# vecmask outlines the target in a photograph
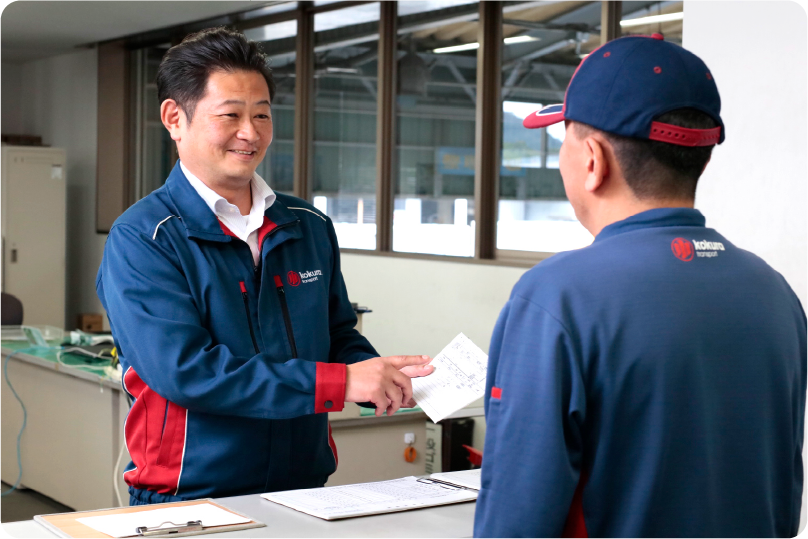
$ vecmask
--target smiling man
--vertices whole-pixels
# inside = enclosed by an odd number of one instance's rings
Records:
[[[213,28],[193,35],[168,51],[158,69],[157,82],[162,121],[176,144],[180,159],[163,186],[134,205],[116,221],[109,234],[96,288],[108,315],[123,369],[123,387],[134,400],[125,424],[126,444],[132,459],[124,474],[133,505],[323,486],[338,463],[326,413],[342,410],[344,402],[372,402],[379,416],[413,404],[410,377],[429,374],[428,356],[381,357],[355,329],[356,318],[349,301],[341,272],[338,244],[331,220],[304,200],[276,193],[255,172],[273,138],[271,103],[275,86],[264,55],[240,33]]]

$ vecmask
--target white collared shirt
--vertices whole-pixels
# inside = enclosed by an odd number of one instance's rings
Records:
[[[255,172],[251,180],[252,207],[249,215],[242,215],[238,207],[230,203],[223,197],[219,195],[193,174],[180,162],[181,169],[191,185],[221,222],[240,239],[248,244],[252,253],[254,264],[258,266],[260,255],[257,231],[263,223],[264,213],[275,201],[276,195],[263,179]]]

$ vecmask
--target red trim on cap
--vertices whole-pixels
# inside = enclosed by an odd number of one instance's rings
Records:
[[[316,369],[315,402],[315,413],[337,412],[343,410],[344,406],[347,372],[347,365],[339,363],[328,363],[316,362]],[[327,408],[324,403],[331,400],[331,407]]]
[[[529,129],[533,129],[545,127],[561,122],[565,119],[563,111],[558,113],[546,114],[540,116],[535,113],[532,113],[523,120],[523,126]]]
[[[709,146],[717,144],[720,140],[721,130],[721,126],[710,129],[691,129],[654,121],[651,125],[651,131],[648,137],[651,140],[659,141],[684,146],[694,147],[699,146]]]
[[[502,389],[497,387],[492,387],[491,394],[491,398],[497,399],[501,399]]]

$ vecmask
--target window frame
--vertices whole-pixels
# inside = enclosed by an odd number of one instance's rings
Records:
[[[503,8],[512,2],[480,1],[478,5],[477,95],[475,115],[475,162],[474,195],[476,218],[474,257],[393,252],[393,220],[394,182],[396,170],[396,117],[398,2],[380,1],[376,149],[376,247],[372,250],[341,248],[343,253],[528,267],[556,253],[497,249],[496,242],[502,124],[502,43]],[[313,182],[314,51],[315,47],[314,15],[373,2],[351,0],[317,6],[311,1],[299,1],[295,9],[251,18],[240,12],[220,19],[155,32],[131,38],[130,43],[136,49],[144,43],[166,38],[162,34],[171,35],[171,42],[178,42],[180,36],[222,21],[241,31],[275,23],[296,19],[298,27],[296,38],[296,83],[295,92],[293,191],[295,195],[311,202]],[[601,1],[601,43],[620,37],[621,1]]]

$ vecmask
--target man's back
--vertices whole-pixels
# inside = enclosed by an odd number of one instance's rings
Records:
[[[802,487],[802,448],[806,379],[806,323],[802,308],[783,278],[757,257],[730,244],[714,230],[704,228],[702,215],[693,209],[651,209],[605,228],[589,248],[558,255],[534,268],[519,282],[500,318],[492,340],[486,409],[489,425],[475,535],[558,535],[566,524],[566,532],[603,536],[785,536],[797,533]],[[515,516],[526,503],[535,507],[532,523],[488,511],[492,508],[513,507]]]

